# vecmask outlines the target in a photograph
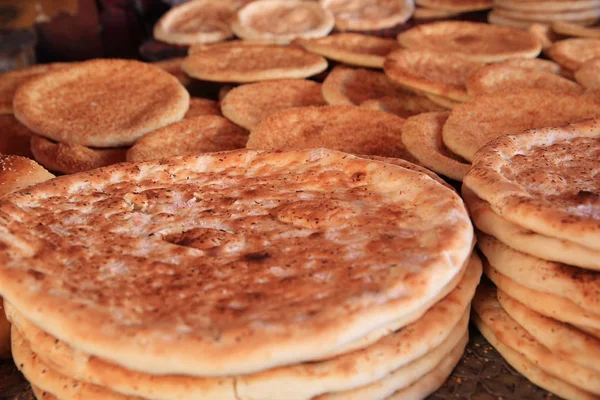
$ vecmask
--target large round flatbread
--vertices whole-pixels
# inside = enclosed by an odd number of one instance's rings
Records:
[[[512,58],[534,58],[541,52],[541,45],[534,35],[514,28],[495,26],[482,23],[459,21],[442,21],[418,26],[400,34],[398,38],[401,45],[406,48],[426,49],[435,51],[459,53],[472,60],[482,62],[496,62]]]
[[[566,68],[572,71],[578,70],[585,62],[595,58],[600,57],[600,39],[578,38],[573,39],[567,39],[556,42],[549,48],[548,53],[549,57]]]
[[[222,41],[232,36],[231,22],[235,15],[236,10],[234,6],[226,1],[200,0],[194,0],[179,5],[171,9],[161,17],[161,19],[155,24],[153,33],[155,39],[167,43],[179,45],[190,45],[200,43],[212,43]]]
[[[135,162],[166,158],[177,156],[233,150],[244,148],[248,137],[248,132],[222,117],[209,115],[190,118],[183,120],[152,132],[139,139],[127,152],[126,159],[130,162]]]
[[[146,133],[181,119],[189,107],[189,94],[176,78],[163,70],[150,64],[127,60],[100,59],[88,61],[51,71],[30,80],[20,86],[15,95],[13,107],[16,117],[34,133],[57,141],[97,147],[116,147],[129,145]]]
[[[452,191],[423,174],[388,164],[356,158],[344,153],[319,149],[278,153],[242,151],[113,166],[91,172],[67,176],[8,197],[0,205],[0,241],[8,247],[0,253],[0,292],[19,312],[43,330],[81,350],[135,370],[157,374],[179,373],[208,376],[250,373],[272,367],[314,359],[356,341],[420,308],[458,274],[471,251],[473,231],[462,200]],[[75,209],[86,209],[72,217]],[[44,252],[43,261],[35,255]]]
[[[497,214],[513,223],[542,234],[573,242],[596,251],[600,249],[600,162],[597,157],[600,147],[600,120],[592,119],[558,128],[533,129],[517,135],[504,136],[491,143],[478,153],[469,172],[463,181],[478,197],[488,202]]]
[[[333,29],[335,21],[332,13],[315,2],[309,2],[301,0],[263,0],[251,2],[239,10],[232,26],[234,32],[238,37],[248,40],[266,40],[273,43],[286,44],[297,38],[319,38],[327,35]]]
[[[387,28],[391,28],[407,21],[411,16],[414,10],[414,0],[363,0],[359,1],[353,0],[319,0],[320,5],[324,8],[330,10],[334,15],[336,28],[341,31],[373,31]]]
[[[480,96],[467,103],[459,105],[454,108],[443,129],[443,141],[451,151],[469,161],[473,161],[475,153],[492,140],[504,135],[518,134],[528,129],[542,128],[549,126],[558,126],[574,121],[600,116],[600,102],[590,97],[539,89],[515,89],[511,91]]]
[[[399,47],[399,43],[393,39],[366,35],[354,33],[338,33],[321,38],[296,40],[296,42],[307,50],[333,60],[346,64],[374,68],[382,68],[386,55]]]
[[[485,331],[492,333],[492,345],[499,343],[517,352],[531,363],[538,366],[542,371],[575,387],[584,392],[588,392],[588,397],[600,394],[600,373],[566,360],[553,353],[534,338],[513,319],[504,310],[496,297],[496,291],[490,288],[489,292],[478,291],[477,295],[473,303],[476,319],[478,326],[483,325]]]
[[[258,124],[268,116],[280,110],[295,107],[318,106],[327,104],[322,94],[321,84],[309,80],[289,79],[285,80],[268,81],[242,85],[230,90],[221,101],[221,108],[224,116],[236,124],[250,130],[254,129]]]
[[[405,148],[401,140],[403,119],[391,114],[379,111],[349,106],[323,106],[321,107],[306,107],[283,110],[267,117],[251,132],[246,146],[250,149],[277,150],[315,148],[319,147],[328,148],[354,154],[377,155],[381,156],[401,158],[413,161],[414,159]]]
[[[460,182],[470,168],[470,164],[464,162],[458,157],[450,152],[444,145],[442,139],[442,128],[450,113],[445,113],[424,113],[407,119],[404,124],[402,130],[402,141],[408,150],[420,163],[438,173]]]
[[[391,373],[412,366],[422,365],[425,357],[445,344],[453,347],[463,335],[468,323],[468,308],[481,274],[481,263],[475,257],[468,268],[464,277],[455,290],[425,313],[419,320],[381,339],[367,348],[331,359],[282,367],[244,376],[217,378],[196,378],[176,375],[158,376],[143,374],[122,368],[98,358],[89,356],[76,351],[66,344],[43,332],[21,316],[17,311],[10,307],[8,312],[12,322],[29,344],[32,350],[48,364],[53,365],[57,372],[81,381],[103,386],[120,393],[152,399],[174,400],[184,398],[220,399],[230,398],[233,391],[234,379],[238,397],[280,400],[283,394],[289,400],[310,399],[320,395],[324,397],[334,396],[333,391],[342,393],[379,382]],[[348,365],[355,366],[348,370]],[[318,381],[313,376],[321,377]]]
[[[463,185],[462,190],[462,196],[469,210],[473,222],[478,229],[485,233],[494,237],[512,248],[535,257],[585,268],[600,271],[600,253],[573,242],[540,234],[508,221],[494,212],[489,203],[477,197],[473,192]]]
[[[194,78],[210,81],[242,83],[267,80],[310,77],[324,71],[327,67],[327,61],[322,57],[299,48],[273,45],[251,44],[241,45],[240,44],[208,46],[197,49],[186,58],[182,65],[183,70]]]
[[[389,78],[397,84],[405,86],[415,90],[442,96],[458,101],[467,101],[469,97],[466,86],[469,77],[483,66],[481,62],[473,61],[461,55],[452,53],[432,51],[424,49],[404,49],[395,51],[388,55],[384,64],[384,71]]]
[[[542,89],[551,90],[578,95],[584,93],[584,88],[576,83],[572,81],[552,73],[534,69],[528,69],[498,64],[493,64],[482,68],[469,77],[467,84],[468,94],[473,97],[489,94],[502,91],[507,91],[522,88]]]
[[[425,7],[436,10],[445,10],[455,12],[466,12],[473,11],[491,9],[494,3],[493,0],[414,0],[418,6]]]

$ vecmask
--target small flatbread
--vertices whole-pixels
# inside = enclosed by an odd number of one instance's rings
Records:
[[[537,233],[510,222],[496,214],[492,209],[489,203],[479,198],[463,184],[462,191],[462,196],[469,210],[474,223],[479,230],[494,237],[514,249],[541,259],[568,264],[594,270],[600,271],[600,253],[570,241],[556,238]]]
[[[51,71],[30,80],[20,86],[15,95],[13,106],[16,118],[35,133],[56,141],[95,147],[119,147],[129,145],[148,132],[179,120],[183,117],[189,106],[189,94],[175,77],[161,69],[148,64],[129,60],[99,59],[79,63]]]
[[[240,38],[248,40],[265,40],[277,44],[287,44],[297,38],[318,38],[327,36],[334,26],[335,22],[333,15],[330,11],[323,8],[315,2],[309,2],[301,0],[262,0],[250,3],[238,11],[237,15],[232,25],[233,32]]]
[[[597,155],[600,150],[600,119],[592,119],[557,128],[532,129],[520,134],[502,136],[478,153],[469,172],[464,179],[464,184],[479,197],[488,202],[497,214],[513,223],[542,234],[573,242],[596,251],[600,251],[600,182],[597,178],[600,173],[600,165]]]
[[[0,115],[0,154],[11,155],[17,155],[32,158],[33,156],[30,149],[30,145],[32,133],[26,126],[22,124],[12,115]]]
[[[233,124],[223,117],[206,115],[186,119],[149,133],[137,141],[127,152],[126,159],[130,162],[135,162],[186,155],[239,149],[245,146],[248,136],[247,131]]]
[[[518,10],[506,9],[508,8],[494,7],[494,14],[506,18],[530,22],[536,22],[550,24],[556,21],[572,21],[582,23],[592,23],[600,17],[600,9],[589,9],[568,11],[552,12],[533,12]]]
[[[453,152],[468,161],[472,161],[475,153],[492,140],[504,135],[517,134],[529,129],[533,129],[551,126],[559,126],[574,121],[600,116],[600,103],[591,97],[538,89],[515,89],[511,91],[479,96],[467,103],[459,105],[453,109],[452,113],[444,127],[443,136],[444,143]]]
[[[593,90],[600,89],[600,59],[592,59],[582,64],[580,68],[574,73],[575,80],[585,87]]]
[[[234,6],[225,1],[201,0],[194,0],[179,5],[172,8],[162,16],[160,20],[155,24],[153,34],[155,39],[167,43],[179,45],[190,45],[200,43],[213,43],[222,41],[234,35],[230,25],[236,10]]]
[[[424,93],[425,97],[426,97],[434,103],[444,108],[444,110],[451,110],[458,106],[458,105],[464,103],[444,97],[429,93]]]
[[[494,0],[414,0],[418,6],[425,7],[436,10],[442,10],[454,12],[466,12],[490,9],[494,4]]]
[[[366,101],[383,97],[395,97],[403,94],[407,94],[407,91],[396,87],[388,78],[384,73],[366,69],[359,68],[359,69],[336,66],[329,74],[323,83],[323,95],[326,101],[332,105],[353,105],[357,106]]]
[[[548,50],[548,55],[555,61],[569,70],[576,71],[586,62],[594,58],[600,57],[600,39],[577,38],[558,41]]]
[[[449,98],[458,101],[465,101],[469,99],[466,87],[469,77],[483,66],[481,62],[473,61],[458,54],[418,49],[406,49],[404,50],[397,50],[388,55],[384,64],[384,71],[394,83],[411,88],[411,89]]]
[[[313,148],[320,147],[333,149],[349,153],[401,158],[413,161],[414,159],[405,148],[401,140],[403,119],[391,114],[359,107],[347,106],[325,106],[321,107],[307,107],[284,110],[271,115],[262,121],[250,134],[247,145],[248,149],[277,150]]]
[[[267,80],[295,78],[304,78],[319,74],[327,68],[327,61],[322,57],[299,48],[271,45],[249,44],[245,45],[227,45],[207,46],[197,49],[184,60],[182,67],[187,74],[195,78],[209,81],[239,83],[243,83]]]
[[[388,38],[383,38],[355,33],[338,33],[322,38],[297,40],[296,42],[307,50],[325,57],[332,60],[351,65],[374,68],[383,68],[383,64],[387,55],[392,51],[398,48],[399,44],[396,40]]]
[[[13,114],[13,98],[16,91],[19,86],[32,78],[53,70],[62,68],[70,64],[66,63],[52,63],[50,64],[42,64],[7,72],[0,74],[0,115],[8,115]]]
[[[550,12],[569,11],[581,9],[592,9],[600,6],[600,0],[495,0],[495,4],[503,8],[508,9],[537,12]]]
[[[584,88],[578,84],[555,74],[535,69],[527,69],[505,65],[493,64],[482,68],[469,77],[467,84],[467,90],[469,95],[473,97],[521,88],[543,89],[550,90],[578,95],[584,93]]]
[[[441,9],[437,9],[421,7],[416,7],[412,17],[417,20],[425,20],[438,19],[449,18],[457,16],[461,14],[461,11],[452,11]]]
[[[54,142],[39,136],[33,136],[31,140],[31,150],[35,160],[48,169],[52,171],[68,174],[86,171],[118,163],[125,161],[127,148],[103,149],[95,149],[72,143],[68,143]]]
[[[568,36],[586,38],[593,38],[600,39],[600,29],[597,27],[588,27],[578,24],[566,21],[557,21],[552,24],[552,30],[556,33],[561,35]]]
[[[219,103],[213,100],[203,98],[192,97],[190,100],[190,105],[188,110],[184,116],[184,119],[197,117],[200,116],[212,115],[217,116],[222,116],[221,109]]]
[[[172,75],[176,77],[183,86],[189,86],[192,82],[190,78],[181,68],[181,64],[184,58],[183,57],[179,57],[161,61],[153,62],[152,65],[160,68],[164,70]]]
[[[318,106],[327,104],[322,94],[321,84],[312,81],[295,79],[267,81],[238,86],[227,93],[221,102],[221,108],[225,117],[236,124],[249,130],[253,129],[268,116],[278,111],[293,107]]]
[[[402,140],[407,149],[420,163],[438,173],[460,182],[470,168],[470,164],[464,162],[458,157],[447,150],[442,141],[442,128],[450,113],[424,113],[407,119],[404,124],[402,130]]]
[[[322,7],[332,12],[335,18],[335,25],[338,31],[372,31],[394,27],[407,21],[411,16],[414,10],[414,0],[363,0],[359,2],[352,0],[318,0]]]
[[[487,24],[462,21],[441,21],[415,27],[398,35],[398,40],[403,47],[413,49],[426,49],[434,51],[458,53],[471,60],[481,62],[497,62],[512,58],[535,58],[541,52],[541,45],[534,35],[515,28],[495,26]]]

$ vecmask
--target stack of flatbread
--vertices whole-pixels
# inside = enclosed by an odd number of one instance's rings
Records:
[[[412,165],[357,157],[327,149],[270,153],[242,150],[231,152],[113,166],[58,178],[6,197],[0,204],[0,289],[12,327],[12,357],[41,399],[334,399],[423,399],[442,385],[461,356],[467,342],[470,304],[481,274],[481,262],[473,252],[473,230],[464,205],[454,190]]]
[[[556,128],[537,129],[502,137],[490,143],[476,154],[472,168],[464,179],[463,196],[478,230],[478,246],[485,257],[484,272],[494,284],[482,285],[474,302],[475,321],[481,332],[512,366],[536,384],[566,399],[597,399],[600,394],[600,249],[600,119],[592,119]]]
[[[488,21],[493,24],[521,28],[527,28],[533,24],[538,24],[551,25],[558,22],[582,26],[594,24],[600,18],[600,1],[596,0],[494,0],[494,7],[491,13],[488,14]]]

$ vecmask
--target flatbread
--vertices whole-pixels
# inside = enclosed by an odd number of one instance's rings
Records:
[[[600,339],[595,338],[569,325],[541,315],[528,308],[521,303],[511,298],[498,289],[498,300],[502,307],[508,314],[513,319],[533,337],[557,356],[561,358],[591,369],[600,373],[600,365],[597,361],[600,354]]]
[[[248,137],[248,132],[224,118],[217,116],[200,116],[183,120],[152,132],[137,141],[127,152],[126,159],[130,162],[135,162],[159,159],[186,155],[233,150],[244,148]]]
[[[0,154],[11,155],[17,155],[31,158],[33,157],[30,148],[32,133],[27,127],[22,124],[12,115],[0,115]]]
[[[423,7],[428,7],[437,10],[444,10],[458,12],[468,12],[473,11],[490,9],[494,4],[494,0],[415,0],[417,5]]]
[[[600,59],[592,59],[582,64],[580,68],[574,73],[575,80],[585,87],[589,89],[600,89]]]
[[[576,38],[574,39],[567,39],[556,42],[548,51],[548,55],[555,61],[569,70],[575,71],[579,69],[585,62],[594,58],[600,57],[600,39]]]
[[[31,140],[31,150],[34,156],[35,160],[48,169],[52,171],[69,174],[86,171],[118,163],[125,161],[127,148],[103,149],[95,149],[72,143],[61,143],[54,142],[39,136],[34,136]]]
[[[336,33],[323,38],[307,39],[300,39],[295,42],[307,50],[325,57],[332,60],[351,65],[374,68],[382,68],[386,57],[390,52],[399,48],[399,44],[396,40],[388,38],[383,38],[355,33]]]
[[[375,99],[367,100],[361,103],[360,107],[368,108],[385,112],[390,113],[402,118],[406,118],[426,112],[437,112],[446,110],[447,109],[435,103],[425,96],[421,94],[412,93],[407,91],[405,93],[399,94],[393,97],[389,96],[386,96]]]
[[[189,94],[176,78],[161,69],[148,64],[130,60],[99,59],[84,62],[58,69],[32,79],[19,87],[14,97],[14,111],[17,119],[35,133],[59,142],[65,142],[95,147],[119,147],[129,145],[146,133],[181,119],[189,107]]]
[[[11,71],[0,74],[0,115],[8,115],[13,114],[13,98],[16,91],[19,86],[32,78],[53,70],[59,69],[70,64],[66,63],[52,63],[50,64],[41,64]]]
[[[593,9],[575,10],[555,12],[532,12],[519,10],[515,10],[499,7],[495,7],[494,12],[496,15],[512,19],[531,22],[552,23],[555,21],[571,21],[583,23],[592,23],[600,17],[600,9]]]
[[[442,107],[444,107],[444,110],[451,110],[458,106],[458,105],[463,103],[464,102],[460,102],[446,98],[446,97],[439,96],[429,93],[424,93],[425,97],[426,97],[434,103]]]
[[[398,35],[398,40],[403,47],[413,49],[425,49],[433,51],[450,52],[458,53],[471,60],[481,62],[497,62],[512,58],[535,58],[541,52],[541,45],[533,34],[512,28],[496,26],[480,23],[461,21],[442,21],[428,24],[420,25]]]
[[[462,197],[469,210],[474,223],[479,230],[494,237],[512,248],[535,257],[551,261],[563,263],[589,269],[600,271],[600,254],[596,251],[569,241],[539,234],[504,219],[493,211],[490,204],[480,199],[463,184],[462,191]]]
[[[566,36],[578,37],[587,38],[593,38],[600,39],[600,29],[596,27],[591,27],[583,26],[579,24],[566,21],[557,21],[552,24],[552,30],[558,34]]]
[[[545,89],[550,90],[578,95],[584,93],[584,88],[578,84],[555,74],[534,69],[527,69],[505,65],[493,64],[482,68],[468,78],[467,87],[468,94],[473,97],[521,88]]]
[[[489,12],[487,17],[488,23],[497,26],[513,28],[523,30],[530,31],[531,26],[538,24],[538,23],[530,21],[526,21],[517,19],[510,18],[500,15],[493,10]]]
[[[190,100],[190,105],[188,110],[184,116],[184,119],[210,115],[218,116],[222,116],[221,109],[219,103],[213,100],[203,98],[192,97]]]
[[[233,32],[240,38],[248,40],[266,40],[272,43],[281,44],[287,44],[297,38],[318,38],[327,36],[334,26],[335,22],[333,14],[315,2],[309,2],[301,0],[262,0],[250,3],[239,10],[232,25]]]
[[[401,140],[403,119],[391,114],[359,107],[347,106],[323,106],[321,107],[306,107],[283,110],[271,115],[263,120],[250,134],[246,147],[250,149],[273,150],[301,149],[323,147],[354,154],[377,155],[387,157],[403,158],[409,161],[415,160],[405,148]]]
[[[405,86],[415,90],[449,98],[458,101],[467,101],[469,97],[466,87],[469,77],[483,66],[481,62],[474,61],[456,54],[445,52],[439,52],[422,49],[407,49],[393,51],[387,58],[384,64],[384,70],[390,79],[397,84]]]
[[[559,126],[574,121],[600,116],[600,102],[590,97],[539,89],[515,89],[511,91],[480,96],[467,103],[456,106],[453,110],[443,129],[443,141],[451,151],[468,161],[472,161],[476,152],[493,140],[501,136],[518,134],[528,129],[533,129],[551,126]]]
[[[438,19],[449,18],[457,16],[461,14],[461,11],[452,11],[441,9],[437,9],[422,7],[416,7],[412,17],[417,20],[423,20]]]
[[[202,376],[244,374],[309,360],[358,340],[411,313],[432,298],[460,272],[470,254],[473,238],[472,226],[460,197],[425,175],[388,164],[356,158],[343,153],[319,149],[278,153],[241,151],[114,166],[87,173],[66,176],[13,195],[0,202],[0,240],[8,249],[0,253],[0,294],[36,326],[80,350],[135,370],[156,374],[184,374]],[[86,243],[84,254],[98,257],[82,262],[76,249]],[[94,300],[100,293],[111,305],[110,310]],[[56,202],[55,193],[68,194],[69,202]],[[70,259],[69,274],[63,274],[65,257]],[[262,245],[266,234],[270,239],[268,251]],[[44,248],[48,235],[52,236],[53,246]],[[34,256],[44,251],[43,263]],[[78,218],[66,218],[75,211]],[[86,213],[76,211],[85,206]]]
[[[335,18],[335,27],[340,31],[372,31],[394,27],[407,21],[411,16],[414,10],[414,0],[363,0],[359,2],[352,0],[319,0],[319,4],[324,8],[332,12]]]
[[[504,8],[509,9],[538,12],[545,12],[554,11],[552,12],[567,11],[581,9],[591,9],[600,6],[600,0],[495,0],[495,4]]]
[[[498,63],[497,65],[507,66],[521,68],[531,70],[535,70],[560,75],[564,73],[561,66],[555,62],[538,58],[529,59],[525,58],[514,58],[516,59],[511,59]]]
[[[184,58],[182,57],[178,57],[160,61],[154,62],[151,64],[164,70],[177,78],[180,83],[184,86],[189,86],[192,82],[190,78],[181,68],[181,64]]]
[[[155,39],[162,42],[179,45],[190,45],[200,43],[212,43],[222,41],[233,36],[233,32],[230,25],[235,15],[236,9],[233,5],[225,1],[199,0],[193,0],[174,7],[164,14],[154,27],[153,34]]]
[[[243,85],[234,88],[228,92],[221,102],[222,111],[226,118],[238,125],[250,130],[254,129],[263,119],[277,111],[293,107],[318,106],[327,104],[322,94],[321,84],[312,81],[296,79],[269,81]]]
[[[322,57],[299,48],[272,45],[248,44],[247,45],[207,46],[196,50],[184,60],[182,67],[187,74],[195,78],[208,81],[242,83],[266,80],[300,78],[305,78],[318,74],[327,68],[327,61]]]
[[[505,312],[497,299],[495,289],[487,293],[478,292],[478,296],[474,302],[474,308],[477,315],[477,321],[493,334],[496,341],[490,344],[501,343],[505,346],[515,351],[549,375],[556,377],[584,391],[589,392],[588,396],[600,393],[600,373],[560,358],[542,345]]]
[[[600,203],[598,175],[600,171],[597,155],[600,148],[600,125],[598,120],[592,119],[558,128],[532,129],[521,134],[502,137],[479,152],[464,180],[465,185],[483,200],[489,202],[494,212],[511,222],[538,233],[576,243],[596,251],[600,251]]]
[[[402,141],[408,150],[420,163],[438,173],[446,176],[452,179],[460,181],[470,168],[470,164],[464,162],[458,157],[447,150],[442,141],[442,128],[450,113],[445,113],[425,113],[409,118],[405,122],[402,129]]]

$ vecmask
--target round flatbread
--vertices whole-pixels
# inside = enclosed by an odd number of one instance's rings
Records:
[[[182,57],[155,62],[151,64],[164,70],[177,78],[180,83],[184,86],[189,86],[192,82],[190,78],[181,68],[181,64],[184,58]]]
[[[459,21],[441,21],[428,24],[420,25],[398,35],[398,40],[403,47],[411,49],[425,49],[433,51],[458,53],[471,60],[481,62],[497,62],[512,58],[535,58],[541,52],[541,45],[534,35],[515,28],[495,26],[482,23]]]
[[[578,70],[587,61],[599,57],[600,57],[600,39],[575,38],[577,39],[567,39],[556,42],[548,51],[548,55],[555,61],[567,69],[574,71]]]
[[[266,40],[272,43],[281,44],[287,44],[297,38],[318,38],[327,36],[334,26],[335,21],[332,13],[315,2],[309,2],[301,0],[263,0],[250,3],[238,11],[237,15],[232,25],[233,32],[240,38],[248,40]]]
[[[418,49],[405,49],[392,52],[386,59],[384,66],[385,74],[395,83],[415,90],[449,98],[458,101],[465,101],[469,99],[466,87],[469,77],[483,66],[481,62],[473,61],[458,54]]]
[[[573,242],[596,251],[600,250],[600,214],[599,185],[600,163],[596,156],[600,148],[600,124],[596,118],[558,128],[532,129],[521,134],[504,136],[496,140],[478,153],[472,168],[464,179],[465,185],[479,197],[488,202],[496,213],[513,223],[542,234]]]
[[[179,45],[190,45],[200,43],[213,43],[222,41],[233,36],[231,26],[231,22],[235,16],[236,8],[231,4],[225,1],[201,0],[194,0],[179,5],[172,8],[162,16],[160,20],[155,24],[153,33],[155,39],[167,43]]]
[[[8,115],[13,114],[13,98],[16,91],[19,86],[32,78],[53,70],[59,69],[70,64],[66,63],[52,63],[50,64],[42,64],[7,72],[0,74],[0,115]]]
[[[265,119],[251,132],[246,146],[250,149],[277,150],[315,148],[322,147],[354,154],[377,155],[387,157],[401,158],[413,161],[414,159],[405,148],[401,140],[403,119],[391,114],[359,107],[347,106],[325,106],[321,107],[306,107],[283,110],[271,115]]]
[[[250,130],[254,129],[260,122],[270,115],[281,110],[294,107],[319,106],[327,104],[322,94],[321,84],[312,81],[296,79],[269,81],[243,85],[234,88],[228,92],[221,102],[221,108],[225,117],[236,124]]]
[[[437,112],[444,111],[447,109],[435,103],[423,95],[409,92],[405,92],[403,93],[398,93],[395,97],[386,96],[375,99],[367,100],[361,103],[360,107],[368,108],[393,114],[402,118],[406,118],[426,112]]]
[[[360,339],[421,307],[461,271],[471,252],[473,230],[460,196],[423,174],[384,163],[356,158],[344,153],[319,149],[272,153],[247,150],[108,167],[88,173],[65,176],[22,193],[12,194],[0,203],[0,239],[7,249],[0,252],[0,294],[32,323],[75,348],[134,370],[155,374],[183,374],[201,376],[244,374],[315,359]],[[56,195],[70,199],[56,203]],[[35,254],[47,253],[42,262]],[[106,303],[95,300],[100,292]]]
[[[354,33],[338,33],[326,37],[313,39],[300,39],[295,42],[307,50],[325,57],[332,60],[351,65],[374,68],[382,68],[386,55],[399,47],[399,43],[393,39],[366,35]]]
[[[353,105],[357,106],[368,100],[384,97],[393,97],[400,96],[408,91],[396,87],[388,78],[384,73],[366,69],[359,69],[336,66],[329,74],[323,83],[323,96],[328,103],[332,105]]]
[[[583,94],[584,88],[578,84],[555,74],[535,69],[527,69],[505,65],[493,64],[482,68],[469,77],[467,84],[467,90],[469,95],[473,97],[522,88],[543,89],[578,95]]]
[[[474,223],[478,229],[487,234],[492,236],[516,250],[543,259],[600,271],[600,254],[596,251],[572,242],[540,234],[532,231],[510,222],[496,214],[488,203],[478,197],[463,184],[462,191],[462,197],[467,205]]]
[[[587,38],[593,38],[600,39],[600,29],[596,27],[591,27],[583,26],[579,24],[566,21],[557,21],[552,24],[552,30],[558,34],[566,36],[578,37]]]
[[[210,115],[217,116],[222,116],[221,109],[219,103],[213,100],[203,98],[191,97],[190,102],[189,108],[184,117],[184,119]]]
[[[224,118],[219,116],[206,115],[186,119],[149,133],[137,141],[127,152],[126,159],[130,162],[135,162],[187,155],[233,150],[244,148],[248,137],[248,132]]]
[[[138,138],[151,131],[181,119],[189,107],[189,95],[185,88],[170,74],[149,64],[128,60],[99,59],[80,63],[52,71],[32,79],[19,87],[14,97],[14,111],[17,118],[34,133],[57,141],[96,147],[118,147],[132,144]]]
[[[464,162],[460,158],[448,151],[442,141],[442,128],[449,115],[447,112],[443,113],[424,113],[410,118],[405,121],[402,130],[402,141],[408,150],[420,163],[438,173],[460,182],[470,168],[470,164]]]
[[[31,140],[31,150],[36,161],[49,170],[62,173],[69,174],[86,171],[122,162],[125,162],[127,148],[103,149],[95,149],[72,143],[68,143],[54,142],[39,136],[33,136]]]
[[[568,11],[552,12],[532,12],[519,10],[515,10],[499,7],[494,7],[494,14],[507,18],[520,21],[545,23],[546,24],[550,24],[556,21],[572,21],[580,23],[587,24],[595,22],[600,15],[600,9],[589,9]]]
[[[425,7],[436,10],[444,10],[454,12],[466,12],[490,9],[494,4],[494,0],[414,0],[418,6]]]
[[[319,0],[319,4],[324,8],[332,12],[335,18],[335,25],[338,31],[372,31],[394,27],[405,22],[411,17],[414,10],[414,0],[363,0],[359,2],[352,0]]]
[[[271,45],[249,44],[245,45],[227,45],[207,46],[196,50],[185,59],[182,65],[183,70],[192,77],[208,81],[242,83],[267,80],[309,77],[318,74],[327,68],[327,61],[322,57],[299,48]]]
[[[26,126],[22,124],[12,115],[0,115],[0,154],[9,155],[16,155],[33,158],[30,148],[32,133]]]
[[[437,9],[421,7],[416,7],[412,17],[417,20],[422,20],[441,19],[454,17],[459,15],[462,13],[459,11],[452,11],[441,9]]]
[[[600,6],[600,0],[494,0],[496,5],[506,9],[510,9],[537,12],[551,12],[568,11],[582,9],[592,9]]]
[[[443,129],[443,141],[452,152],[471,162],[476,152],[491,141],[501,136],[520,133],[525,130],[565,124],[574,121],[600,116],[600,102],[588,96],[581,96],[540,89],[516,89],[511,91],[476,97],[472,101],[457,106],[453,110]]]

